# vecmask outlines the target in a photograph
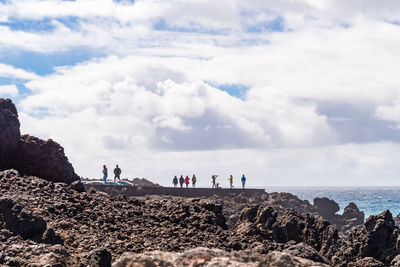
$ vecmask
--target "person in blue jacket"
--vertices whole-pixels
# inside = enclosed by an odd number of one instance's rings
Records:
[[[175,187],[177,187],[178,181],[178,179],[176,175],[173,179],[174,188]]]
[[[243,190],[245,188],[246,178],[244,174],[243,175],[241,179],[242,185]]]

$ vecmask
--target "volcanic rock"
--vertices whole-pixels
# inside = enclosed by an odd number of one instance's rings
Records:
[[[0,170],[2,170],[10,167],[9,162],[11,157],[17,149],[20,137],[20,124],[18,118],[18,114],[15,106],[10,99],[4,99],[0,98],[0,152]]]
[[[46,229],[46,222],[42,218],[23,211],[23,208],[11,199],[7,198],[2,198],[0,201],[0,221],[2,228],[8,229],[16,234],[20,235],[26,239],[31,239],[37,237],[41,238],[42,235]]]
[[[316,210],[326,219],[328,220],[331,218],[335,217],[335,213],[340,210],[340,208],[338,204],[336,202],[325,197],[321,198],[315,198],[313,202],[314,202],[313,205]]]
[[[13,167],[21,173],[25,175],[30,175],[40,177],[47,180],[55,182],[63,182],[69,184],[79,179],[64,153],[64,149],[57,143],[50,139],[45,141],[35,137],[27,135],[23,135],[20,140],[18,149],[14,156]]]
[[[22,175],[30,175],[40,177],[50,181],[67,183],[69,184],[80,179],[75,173],[73,168],[65,155],[62,147],[57,143],[50,139],[45,141],[35,137],[27,135],[20,136],[20,124],[18,118],[18,114],[15,106],[10,99],[0,99],[0,170],[13,168],[18,170]]]
[[[368,218],[364,224],[364,226],[361,230],[357,229],[354,229],[350,236],[346,246],[342,247],[336,256],[338,257],[332,262],[338,265],[341,261],[343,265],[349,262],[355,262],[360,259],[368,257],[371,257],[385,264],[390,264],[391,262],[398,253],[400,245],[398,241],[400,233],[399,229],[395,226],[391,212],[387,210],[378,215],[373,215]]]
[[[222,250],[199,247],[180,253],[176,253],[156,251],[141,253],[143,254],[133,254],[135,253],[124,254],[117,262],[113,264],[113,267],[143,267],[152,266],[156,267],[161,266],[172,266],[170,267],[185,266],[191,267],[200,266],[211,266],[220,267],[227,266],[238,267],[242,266],[246,267],[259,266],[274,266],[297,267],[303,266],[328,267],[328,265],[314,262],[310,260],[297,257],[281,252],[272,252],[265,256],[251,257],[238,253],[229,253]]]
[[[362,211],[360,211],[355,203],[351,202],[347,207],[345,207],[342,217],[343,219],[349,222],[353,222],[354,225],[359,225],[364,223],[364,217],[365,219],[364,212]]]

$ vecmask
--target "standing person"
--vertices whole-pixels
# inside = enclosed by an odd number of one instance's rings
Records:
[[[177,176],[174,176],[173,181],[174,187],[177,187],[178,181],[178,180]]]
[[[184,179],[182,174],[179,179],[179,183],[181,188],[183,187]]]
[[[241,179],[242,185],[243,190],[245,188],[246,178],[244,174],[243,175]]]
[[[229,180],[228,178],[230,185],[230,189],[234,188],[233,183],[233,177],[234,176],[230,175]]]
[[[105,185],[107,183],[108,171],[106,165],[103,165],[103,172],[102,170],[103,176],[103,181]]]
[[[187,189],[190,182],[190,179],[187,175],[184,180],[186,187]]]
[[[212,175],[212,188],[216,188],[216,178],[219,176],[217,175]]]
[[[195,185],[197,181],[197,179],[195,175],[196,174],[193,174],[192,179],[192,185],[194,189],[195,187]]]
[[[117,164],[116,167],[114,170],[114,176],[115,174],[114,179],[114,183],[116,183],[116,178],[118,178],[119,182],[121,182],[120,178],[121,172],[121,170]]]

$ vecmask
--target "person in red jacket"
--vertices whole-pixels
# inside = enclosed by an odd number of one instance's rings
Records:
[[[186,187],[187,189],[190,181],[190,179],[187,175],[184,180],[184,181],[186,185]]]

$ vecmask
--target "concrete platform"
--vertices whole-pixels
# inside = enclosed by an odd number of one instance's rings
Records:
[[[92,184],[85,184],[85,189],[88,191],[92,189],[99,191],[105,192],[112,195],[140,196],[153,195],[165,195],[185,197],[209,197],[215,195],[224,196],[228,196],[232,194],[241,194],[246,197],[250,197],[256,194],[261,194],[265,193],[265,189],[223,189],[201,188],[185,188],[163,187],[153,187],[131,186],[118,186],[114,185]]]

